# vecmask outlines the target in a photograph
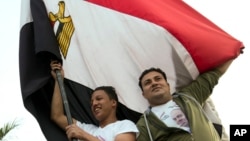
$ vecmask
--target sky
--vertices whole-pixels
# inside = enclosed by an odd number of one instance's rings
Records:
[[[217,110],[227,133],[229,133],[229,126],[233,124],[250,124],[250,114],[248,109],[250,106],[249,97],[249,91],[250,67],[246,64],[249,64],[250,58],[249,45],[250,47],[250,23],[249,19],[250,7],[247,0],[184,0],[190,5],[231,35],[237,39],[243,42],[245,46],[244,53],[237,58],[235,60],[229,68],[227,72],[223,75],[218,84],[215,88],[212,97]],[[30,141],[35,139],[37,141],[45,141],[45,139],[36,120],[23,106],[20,88],[19,73],[19,64],[18,60],[19,42],[20,16],[20,8],[21,0],[6,1],[2,0],[0,2],[0,11],[1,19],[0,26],[1,30],[0,39],[1,48],[0,65],[0,128],[6,123],[15,121],[20,125],[9,133],[3,141]]]

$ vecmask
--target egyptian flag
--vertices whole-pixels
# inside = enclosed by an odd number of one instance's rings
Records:
[[[182,1],[174,0],[156,0],[153,2],[149,0],[91,0],[87,1],[79,0],[23,0],[22,5],[20,37],[20,48],[19,52],[21,89],[24,104],[26,108],[37,120],[47,140],[51,141],[58,140],[62,141],[67,140],[65,133],[54,123],[50,119],[50,112],[51,100],[53,92],[53,80],[51,76],[49,64],[51,59],[57,59],[62,62],[65,72],[65,78],[64,85],[68,99],[71,113],[73,117],[82,122],[91,123],[98,125],[91,112],[90,107],[90,95],[94,88],[105,85],[110,85],[115,87],[120,101],[117,115],[119,119],[123,119],[128,118],[136,123],[140,116],[148,106],[147,102],[143,97],[138,85],[138,78],[143,70],[152,67],[158,67],[166,72],[171,88],[172,93],[196,78],[199,74],[215,67],[229,59],[235,58],[242,52],[243,44],[207,19],[192,8]]]

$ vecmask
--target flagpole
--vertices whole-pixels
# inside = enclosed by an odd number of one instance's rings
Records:
[[[73,124],[72,116],[71,115],[69,106],[67,98],[66,93],[63,82],[62,75],[60,71],[61,70],[56,69],[58,70],[55,70],[56,74],[56,76],[59,86],[63,102],[64,108],[66,113],[68,124],[68,125]],[[77,141],[76,139],[72,139],[72,141]]]

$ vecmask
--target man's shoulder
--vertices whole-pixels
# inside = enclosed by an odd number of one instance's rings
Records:
[[[145,124],[144,119],[144,114],[142,114],[139,119],[136,123],[137,127],[139,125],[144,125]]]
[[[117,124],[136,124],[134,122],[128,119],[123,119],[125,120],[121,120],[117,121]]]

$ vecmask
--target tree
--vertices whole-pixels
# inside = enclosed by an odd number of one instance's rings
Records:
[[[16,127],[18,126],[18,125],[15,120],[11,123],[7,123],[3,125],[4,126],[0,128],[0,140],[2,140],[9,132],[10,131]]]

